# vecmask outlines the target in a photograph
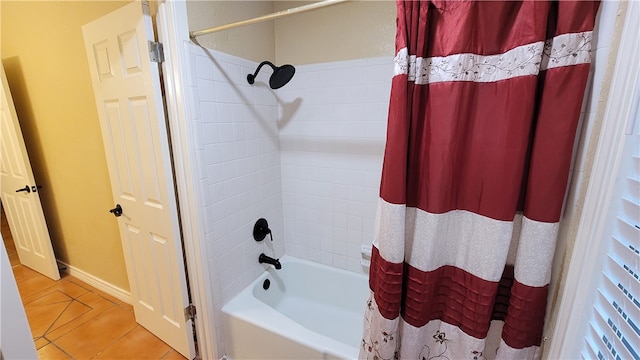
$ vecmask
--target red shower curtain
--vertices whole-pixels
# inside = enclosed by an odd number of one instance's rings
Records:
[[[360,358],[373,359],[527,359],[539,357],[553,254],[572,155],[574,139],[589,70],[592,31],[599,3],[586,1],[432,1],[397,1],[397,26],[395,68],[390,99],[387,137],[369,282],[372,293],[367,306]]]

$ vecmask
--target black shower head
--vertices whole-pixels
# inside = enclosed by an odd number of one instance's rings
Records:
[[[269,80],[269,84],[272,89],[277,89],[282,87],[290,81],[295,74],[295,70],[294,66],[288,64],[278,67],[274,66],[271,62],[267,61],[263,61],[257,68],[254,74],[248,74],[247,77],[249,84],[253,84],[256,77],[261,68],[265,65],[269,65],[273,69],[273,73]]]

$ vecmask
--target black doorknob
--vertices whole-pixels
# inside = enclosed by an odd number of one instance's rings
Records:
[[[118,217],[122,215],[123,211],[122,206],[121,208],[120,204],[117,204],[116,207],[108,211],[111,213],[116,217]]]
[[[25,192],[30,193],[31,191],[30,187],[28,186],[30,185],[27,185],[23,188],[19,188],[21,189],[16,190],[16,192]]]

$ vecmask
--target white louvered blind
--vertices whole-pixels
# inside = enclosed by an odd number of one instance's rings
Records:
[[[632,113],[628,129],[624,137],[624,149],[620,164],[615,191],[612,197],[608,215],[608,227],[603,234],[603,243],[609,244],[605,248],[607,253],[599,276],[593,280],[599,282],[590,317],[589,323],[581,353],[583,359],[627,359],[640,360],[640,130],[640,110],[636,104],[635,114]]]

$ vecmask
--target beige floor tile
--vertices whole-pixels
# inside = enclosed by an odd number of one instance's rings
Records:
[[[53,328],[47,333],[47,339],[54,341],[60,337],[91,320],[100,315],[108,309],[116,307],[115,304],[91,292],[87,292],[76,299],[77,302],[92,309],[88,311],[59,327]]]
[[[53,289],[50,291],[45,290],[45,291],[37,294],[40,296],[34,296],[27,302],[23,300],[24,306],[34,306],[49,305],[59,303],[67,303],[74,299],[63,292]]]
[[[58,347],[70,355],[75,358],[82,359],[88,358],[103,351],[108,346],[135,328],[137,325],[132,313],[116,306],[114,306],[91,320],[76,328],[54,341]]]
[[[168,353],[161,358],[163,360],[185,360],[187,359],[178,352],[173,349],[171,349]]]
[[[117,340],[103,351],[96,359],[159,359],[163,356],[168,353],[171,348],[143,327],[139,325],[129,333]]]
[[[91,321],[92,319],[101,314],[91,311],[88,312],[61,326],[51,330],[46,334],[46,338],[50,341],[54,342],[65,335],[86,323]]]
[[[74,299],[63,292],[56,290],[57,285],[51,288],[46,289],[31,296],[23,297],[22,300],[26,312],[28,317],[35,315],[35,313],[43,311],[42,306],[60,304],[70,304]],[[52,314],[45,314],[48,316],[52,316]],[[58,313],[59,316],[62,313]]]
[[[55,285],[57,282],[22,265],[18,265],[12,269],[14,273],[21,298],[27,298],[35,294],[51,287]]]
[[[34,342],[36,349],[39,349],[49,344],[50,343],[45,337],[34,338]]]
[[[88,284],[76,278],[67,275],[63,277],[63,279],[81,287],[83,287],[94,293],[115,304],[121,306],[119,307],[127,308],[133,311],[133,307],[130,305],[122,301],[115,297],[95,288]]]
[[[92,286],[72,276],[65,274],[64,276],[60,275],[64,280],[72,283],[88,290],[95,291],[96,289]]]
[[[46,332],[64,311],[72,300],[70,299],[65,302],[59,302],[48,304],[47,303],[43,304],[30,306],[30,305],[25,306],[25,310],[32,334],[34,338],[43,336]]]
[[[65,274],[61,274],[61,280],[57,282],[57,283],[54,287],[55,289],[60,291],[70,296],[71,297],[76,298],[90,291],[92,288],[87,288],[72,282],[70,277]]]
[[[39,359],[42,360],[52,360],[69,359],[73,359],[71,357],[53,344],[49,344],[41,348],[37,351]]]
[[[94,289],[93,292],[97,295],[101,296],[107,300],[112,302],[117,305],[128,310],[133,311],[133,307],[130,305],[124,302],[113,296],[101,291],[97,289]]]
[[[52,331],[57,329],[77,319],[83,315],[91,311],[91,308],[75,300],[73,300],[64,311],[56,320],[51,326],[45,335]]]
[[[106,308],[114,306],[117,306],[117,304],[99,295],[92,291],[93,292],[88,292],[75,299],[84,304],[85,304],[93,309]]]

